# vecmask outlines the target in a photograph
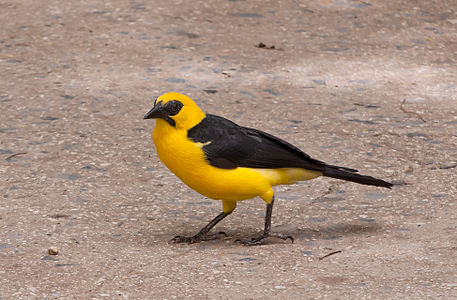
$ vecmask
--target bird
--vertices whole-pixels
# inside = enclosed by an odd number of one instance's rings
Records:
[[[281,139],[263,131],[241,126],[223,117],[211,114],[205,114],[193,100],[187,96],[176,92],[169,92],[160,96],[155,100],[152,108],[144,115],[144,119],[155,119],[156,123],[152,135],[158,156],[165,166],[193,190],[209,198],[222,201],[222,211],[196,234],[192,236],[176,236],[168,242],[173,243],[195,243],[220,238],[224,233],[209,234],[210,230],[222,220],[233,212],[239,201],[260,197],[266,204],[265,223],[263,233],[259,236],[244,240],[236,240],[247,246],[262,245],[271,237],[294,242],[294,238],[290,235],[272,231],[271,220],[275,194],[272,186],[293,184],[299,181],[314,179],[321,176],[335,178],[360,184],[388,188],[393,187],[392,183],[369,176],[358,174],[356,169],[331,165],[311,157],[297,147]]]

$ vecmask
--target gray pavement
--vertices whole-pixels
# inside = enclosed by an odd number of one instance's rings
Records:
[[[457,299],[457,5],[455,1],[353,1],[347,0],[291,1],[222,0],[218,1],[80,1],[8,0],[0,3],[0,222],[0,299],[438,299]],[[265,205],[259,198],[244,202],[215,229],[229,234],[225,239],[190,245],[170,245],[166,242],[175,235],[193,234],[220,211],[222,203],[204,198],[184,185],[159,162],[150,135],[155,123],[141,119],[158,95],[173,90],[192,97],[206,112],[228,117],[241,125],[263,129],[292,143],[319,160],[359,169],[361,173],[400,183],[392,191],[325,178],[277,188],[277,203],[273,212],[273,229],[295,236],[295,243],[276,241],[257,247],[247,247],[233,241],[257,235],[262,229]],[[47,253],[52,246],[58,249],[57,256]]]

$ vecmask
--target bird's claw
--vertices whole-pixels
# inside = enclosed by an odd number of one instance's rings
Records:
[[[235,240],[235,242],[239,242],[243,244],[243,245],[250,246],[261,245],[266,240],[270,237],[274,237],[279,238],[285,240],[290,239],[292,244],[293,242],[294,244],[294,238],[290,235],[286,235],[281,233],[269,232],[270,233],[265,233],[261,236],[260,237],[252,238],[249,240],[243,240],[239,239]]]
[[[221,231],[216,234],[205,234],[199,233],[195,235],[190,237],[182,236],[177,236],[169,240],[169,244],[187,243],[188,244],[198,243],[202,241],[214,240],[217,239],[221,238],[221,235],[227,236],[227,234],[226,233]]]

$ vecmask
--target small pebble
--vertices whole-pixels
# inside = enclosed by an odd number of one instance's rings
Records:
[[[48,250],[48,254],[51,255],[56,255],[60,252],[59,251],[57,247],[50,247]]]

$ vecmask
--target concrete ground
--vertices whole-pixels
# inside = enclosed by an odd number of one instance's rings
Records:
[[[0,2],[0,199],[0,299],[378,299],[457,299],[457,5],[454,0],[407,1],[403,0],[373,1],[338,0],[294,1],[224,0],[212,1],[116,0],[106,1],[8,0]],[[177,234],[194,234],[220,211],[222,203],[203,198],[184,185],[158,160],[150,135],[155,122],[142,119],[156,97],[169,90],[188,94],[207,112],[225,116],[242,125],[258,128],[276,135],[296,145],[314,157],[327,162],[359,169],[363,173],[398,183],[390,190],[323,178],[276,189],[278,199],[273,214],[273,229],[296,237],[295,243],[272,240],[264,246],[247,247],[233,241],[258,235],[262,228],[265,205],[260,198],[240,203],[236,211],[215,228],[228,234],[225,239],[190,245],[170,245],[166,242]],[[58,255],[48,254],[50,247],[57,247]]]

